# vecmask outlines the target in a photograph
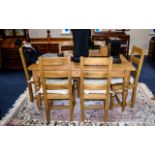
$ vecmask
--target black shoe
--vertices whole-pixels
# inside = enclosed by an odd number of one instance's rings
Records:
[[[80,61],[80,57],[73,57],[70,59],[76,63],[79,63]]]
[[[63,53],[58,53],[58,55],[57,53],[58,57],[64,57]]]

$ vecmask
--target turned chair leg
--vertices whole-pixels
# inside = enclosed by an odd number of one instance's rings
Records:
[[[136,86],[133,90],[131,102],[131,108],[134,108],[136,100],[137,87],[136,89]]]
[[[73,112],[74,114],[73,110],[74,112],[73,99],[70,99],[69,103],[70,105],[70,121],[73,121]]]
[[[110,105],[109,109],[112,110],[113,110],[114,106],[114,95],[112,93],[110,96]]]
[[[50,122],[50,108],[49,103],[46,99],[45,101],[45,108],[46,120],[47,126]]]
[[[80,121],[83,122],[84,120],[84,101],[81,97],[80,99]]]
[[[32,87],[30,83],[28,83],[28,88],[30,100],[30,102],[34,102],[33,94]]]
[[[37,106],[39,111],[41,111],[41,104],[42,106],[41,95],[39,93],[37,96]]]
[[[104,104],[104,122],[107,122],[108,120],[108,104],[107,99]]]

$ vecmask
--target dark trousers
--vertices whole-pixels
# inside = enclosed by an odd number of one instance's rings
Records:
[[[81,56],[88,57],[89,53],[89,45],[90,47],[89,43],[90,45],[91,30],[89,29],[72,29],[73,38],[74,46],[73,52],[74,56],[75,57],[79,57]]]

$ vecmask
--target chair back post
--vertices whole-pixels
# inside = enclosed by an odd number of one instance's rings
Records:
[[[111,81],[111,73],[112,67],[113,59],[111,56],[109,59],[108,72],[108,73],[107,77],[108,75],[107,80],[107,89],[106,87],[107,93],[106,92],[107,97],[107,101],[109,98],[110,91]]]
[[[68,74],[69,86],[69,95],[71,98],[72,94],[72,83],[71,70],[71,57],[68,56],[67,59],[68,64],[67,62],[68,66],[67,65],[68,70]]]
[[[24,55],[23,47],[22,45],[19,49],[19,52],[22,64],[24,71],[26,79],[26,80],[28,87],[30,99],[31,103],[32,102],[34,101],[33,92],[31,82],[31,78],[28,70],[27,67],[26,61]]]
[[[132,49],[131,58],[130,57],[130,61],[133,65],[134,63],[138,66],[136,68],[135,79],[135,83],[138,83],[139,79],[143,64],[144,60],[144,53],[143,49],[140,48],[134,45]],[[140,57],[141,58],[138,58],[134,55],[138,54]]]
[[[80,97],[83,98],[83,89],[84,91],[83,86],[84,88],[83,84],[84,76],[83,71],[84,61],[84,57],[80,57]]]
[[[43,90],[43,94],[46,101],[47,97],[47,96],[45,92],[46,92],[46,88],[45,84],[46,86],[45,81],[43,67],[43,58],[41,57],[40,56],[39,61],[40,74],[40,78]]]
[[[73,42],[71,41],[62,41],[64,42],[59,42],[59,54],[62,54],[64,50],[65,51],[70,51],[68,49],[66,50],[61,49],[64,47],[73,47]]]
[[[23,46],[22,45],[19,49],[19,52],[22,64],[24,70],[25,76],[27,81],[30,80],[30,76],[28,71],[27,66],[25,59],[23,50]]]

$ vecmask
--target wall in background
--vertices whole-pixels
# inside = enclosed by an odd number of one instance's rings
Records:
[[[134,44],[135,45],[136,45],[141,47],[145,49],[146,50],[148,50],[149,46],[149,42],[151,38],[150,34],[152,30],[150,29],[130,29],[130,31],[126,33],[130,34],[130,50]]]
[[[47,36],[47,31],[46,33],[47,29],[29,29],[29,33],[31,38],[46,38]],[[62,34],[62,29],[50,29],[51,33],[50,32],[51,36],[52,37],[71,37],[69,35],[65,35],[65,36]]]
[[[130,34],[130,50],[134,44],[135,45],[136,45],[141,47],[145,49],[147,53],[147,51],[149,46],[149,42],[151,37],[149,34],[153,31],[150,29],[129,29],[131,30],[126,33]],[[47,36],[47,29],[30,29],[29,32],[31,38],[38,38],[36,37],[46,38]],[[71,37],[70,35],[66,35],[64,36],[62,33],[62,29],[50,29],[51,31],[51,37]]]

